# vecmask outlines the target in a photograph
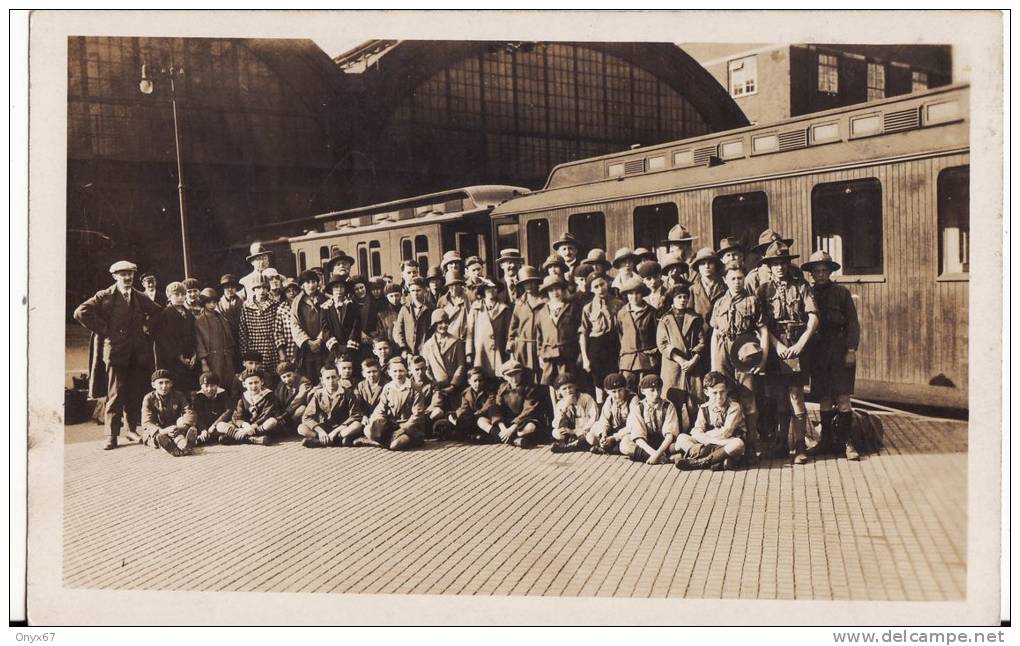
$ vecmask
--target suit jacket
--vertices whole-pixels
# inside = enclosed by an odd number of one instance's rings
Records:
[[[355,387],[355,392],[364,415],[370,414],[375,408],[378,403],[382,390],[387,382],[385,375],[381,383],[376,386],[366,379],[361,380]]]
[[[298,408],[306,405],[310,396],[312,389],[312,385],[309,379],[301,375],[296,375],[290,385],[286,384],[281,380],[275,389],[275,394],[282,411],[285,416],[292,416]]]
[[[580,354],[580,319],[581,307],[571,302],[565,302],[554,316],[548,304],[537,312],[537,335],[540,356],[544,359],[556,359],[568,362],[576,361]]]
[[[329,393],[321,387],[314,390],[310,396],[302,418],[302,423],[312,428],[323,426],[328,431],[338,426],[345,425],[353,421],[360,421],[363,414],[358,398],[352,390],[342,388],[335,394]]]
[[[494,396],[495,395],[484,387],[479,391],[475,391],[470,388],[465,388],[461,394],[455,414],[455,418],[459,419],[468,415],[480,416],[484,416],[491,404]]]
[[[687,361],[697,356],[704,356],[706,333],[704,320],[690,309],[679,313],[672,309],[659,320],[656,337],[657,345],[661,355],[661,376],[663,383],[663,395],[670,389],[689,390],[687,379],[689,375],[695,375],[701,372],[702,362],[698,361],[689,371],[683,371],[672,353],[677,352]]]
[[[511,318],[507,341],[507,352],[523,365],[533,371],[537,371],[541,368],[538,364],[538,314],[546,305],[544,299],[539,299],[536,305],[529,304],[527,295],[521,295],[515,303]]]
[[[727,292],[725,285],[721,281],[717,279],[709,283],[709,287],[707,291],[702,282],[700,275],[694,277],[690,287],[693,309],[707,321],[711,320],[713,310],[715,302]]]
[[[420,354],[427,362],[429,369],[437,383],[445,387],[449,386],[460,387],[466,380],[466,369],[465,346],[463,340],[448,334],[441,339],[438,335],[434,335],[421,345]]]
[[[353,301],[348,299],[341,303],[339,307],[335,306],[332,300],[325,301],[321,306],[324,316],[324,324],[326,331],[326,345],[333,346],[332,340],[344,347],[348,341],[360,342],[362,326],[359,308]]]
[[[651,370],[656,368],[658,362],[656,340],[656,317],[654,308],[647,305],[636,313],[632,312],[629,306],[622,307],[617,313],[617,325],[620,332],[620,353],[619,366],[621,370],[632,371]]]
[[[422,306],[416,316],[412,311],[412,305],[408,303],[401,307],[394,325],[394,340],[399,349],[417,355],[427,336],[431,322],[432,307],[427,305]]]
[[[425,409],[427,402],[423,401],[422,391],[408,378],[402,385],[395,381],[391,381],[385,384],[380,394],[378,402],[371,416],[372,420],[383,419],[399,424],[424,422],[426,420]]]
[[[492,399],[485,416],[489,418],[493,424],[501,423],[517,424],[541,420],[541,401],[537,386],[532,383],[525,383],[519,388],[514,388],[509,382],[504,382],[500,386],[496,394]]]
[[[90,367],[90,396],[105,396],[107,367],[137,366],[150,366],[152,361],[152,350],[144,328],[148,318],[162,309],[139,290],[132,290],[130,305],[118,292],[115,284],[100,291],[77,307],[73,315],[76,321],[92,333]]]
[[[142,435],[147,438],[153,436],[163,428],[176,424],[178,418],[192,410],[189,400],[180,392],[172,389],[166,396],[161,396],[154,391],[149,392],[142,400],[141,421]]]
[[[172,306],[167,306],[150,320],[150,327],[154,340],[156,368],[170,370],[173,374],[184,368],[179,359],[182,356],[188,357],[195,356],[197,351],[197,340],[195,318],[186,308],[183,314]]]

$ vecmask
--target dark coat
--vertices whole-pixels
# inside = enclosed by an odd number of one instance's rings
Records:
[[[326,334],[325,338],[328,345],[333,345],[329,339],[334,339],[341,347],[345,347],[348,341],[360,342],[362,327],[361,317],[358,305],[351,300],[347,300],[338,307],[334,306],[333,301],[329,300],[322,305]]]
[[[181,362],[180,357],[195,357],[197,352],[196,319],[185,309],[183,314],[170,305],[150,319],[150,328],[154,341],[155,358],[156,368],[168,370],[171,374],[175,387],[190,391],[197,382],[197,375],[200,365],[190,369]]]
[[[200,431],[207,430],[217,423],[226,421],[230,418],[232,411],[232,403],[230,394],[221,387],[217,391],[213,398],[206,397],[201,391],[195,391],[191,393],[190,403],[197,420],[196,425]]]
[[[519,389],[514,387],[509,383],[505,382],[500,385],[499,389],[487,409],[485,416],[489,418],[493,424],[501,423],[510,424],[523,424],[529,422],[541,423],[541,397],[537,386],[531,383],[525,383]]]
[[[658,362],[658,349],[656,343],[657,320],[655,311],[653,307],[647,305],[636,314],[627,306],[622,307],[617,313],[617,327],[620,332],[620,350],[619,369],[629,371],[643,371],[656,369]]]

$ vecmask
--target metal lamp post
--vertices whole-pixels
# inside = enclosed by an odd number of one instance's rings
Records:
[[[184,271],[185,279],[190,278],[190,260],[188,240],[187,216],[185,198],[185,187],[183,179],[180,138],[175,91],[175,80],[184,75],[184,69],[171,63],[168,68],[160,68],[157,73],[159,77],[169,79],[170,98],[172,110],[176,158],[178,177],[178,190]],[[150,75],[147,71],[147,66],[143,63],[141,71],[141,77],[139,88],[142,94],[149,95],[154,91],[154,75]]]

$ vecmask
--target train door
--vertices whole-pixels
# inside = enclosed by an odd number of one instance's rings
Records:
[[[606,238],[605,217],[602,212],[587,212],[585,213],[576,213],[569,216],[568,223],[568,231],[578,240],[578,256],[583,259],[592,248],[606,249]]]
[[[550,253],[550,244],[549,223],[547,219],[543,218],[529,220],[526,225],[527,259],[527,263],[538,268],[547,259]]]
[[[739,239],[745,250],[757,245],[758,237],[769,225],[767,195],[762,191],[719,196],[714,199],[712,205],[712,243],[717,250],[720,239],[733,236]]]
[[[494,266],[495,260],[503,249],[520,249],[519,229],[516,217],[505,217],[491,220],[491,230],[489,238],[490,247],[488,257],[487,269],[490,276],[500,276],[499,267]]]
[[[633,212],[633,248],[643,247],[651,250],[655,250],[660,258],[666,251],[666,247],[660,243],[668,237],[670,229],[679,223],[679,212],[676,204],[671,202],[646,205],[636,207]]]

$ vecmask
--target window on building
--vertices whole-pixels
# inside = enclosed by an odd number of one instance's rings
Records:
[[[646,205],[635,208],[633,214],[634,247],[643,247],[649,249],[666,249],[660,243],[666,239],[671,228],[679,222],[678,207],[673,203],[662,203],[651,205]]]
[[[369,251],[371,262],[371,277],[377,277],[382,275],[383,271],[382,267],[381,246],[380,241],[371,241],[369,244]]]
[[[713,241],[717,250],[720,239],[728,237],[737,237],[746,251],[757,244],[758,236],[769,226],[768,209],[768,199],[765,191],[752,192],[718,196],[712,202],[712,213]]]
[[[944,169],[940,173],[937,180],[938,206],[940,274],[960,274],[969,273],[969,165]]]
[[[319,251],[320,263],[320,267],[324,267],[330,258],[330,254],[329,247],[325,246],[320,246]]]
[[[471,256],[483,256],[480,252],[480,236],[474,232],[457,232],[455,236],[455,241],[456,249],[465,260]]]
[[[927,71],[916,71],[916,70],[912,72],[912,92],[918,92],[927,90],[929,88]]]
[[[363,242],[357,244],[358,268],[359,272],[367,276],[374,277],[374,274],[371,273],[369,264],[367,244]]]
[[[592,248],[599,248],[605,250],[606,244],[605,215],[600,212],[572,214],[568,220],[568,231],[578,240],[578,255],[584,257]]]
[[[414,246],[415,258],[423,276],[426,273],[429,267],[429,258],[428,254],[429,250],[429,241],[427,235],[416,235],[414,241]]]
[[[497,240],[497,247],[495,251],[498,256],[498,252],[505,249],[519,249],[519,243],[518,228],[516,224],[498,224],[496,228]]]
[[[880,63],[868,63],[867,72],[867,100],[870,101],[885,98],[886,92],[885,67]]]
[[[818,184],[812,191],[812,214],[813,248],[827,251],[843,267],[838,273],[845,275],[875,275],[883,273],[883,222],[881,182],[877,179],[870,178],[859,180]]]
[[[548,220],[544,219],[535,219],[528,222],[526,226],[527,238],[527,247],[528,263],[536,267],[541,265],[548,256],[550,252],[549,225]]]
[[[823,54],[818,54],[818,92],[837,94],[839,90],[839,80],[838,59],[835,55]]]
[[[729,87],[731,96],[736,97],[744,96],[757,93],[757,55],[753,55],[729,61],[728,65]]]
[[[400,246],[401,244],[401,261],[412,260],[414,256],[413,248],[413,244],[409,236],[401,239]]]
[[[301,272],[307,270],[307,264],[306,253],[303,251],[298,251],[298,271]]]

